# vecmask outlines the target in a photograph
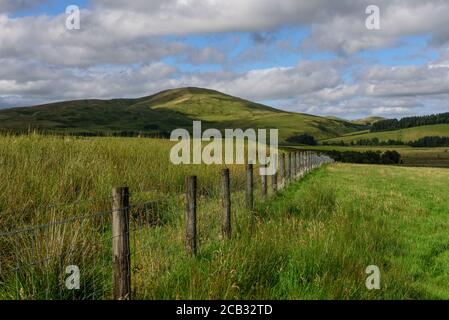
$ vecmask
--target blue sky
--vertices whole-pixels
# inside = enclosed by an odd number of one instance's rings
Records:
[[[445,28],[449,6],[437,1],[411,1],[408,7],[401,1],[379,1],[381,30],[367,30],[364,23],[367,16],[363,9],[370,2],[362,0],[356,5],[346,0],[337,2],[323,0],[314,4],[301,0],[230,0],[225,4],[202,0],[161,0],[124,2],[116,0],[64,1],[26,0],[20,3],[4,0],[0,4],[0,58],[7,67],[0,71],[0,108],[79,98],[95,98],[136,97],[179,86],[198,86],[207,87],[291,111],[355,118],[372,115],[395,117],[447,111],[449,90],[448,47],[449,34]],[[65,7],[76,4],[81,10],[81,30],[65,29]]]

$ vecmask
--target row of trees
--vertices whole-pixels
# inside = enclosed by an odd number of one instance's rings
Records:
[[[383,120],[373,123],[371,129],[372,132],[384,131],[388,131],[408,128],[422,126],[426,125],[443,124],[449,124],[449,111],[448,113],[444,113],[425,116],[406,117],[399,120],[397,119],[391,119]]]
[[[299,135],[288,137],[286,141],[290,143],[300,144],[312,146],[316,146],[318,144],[314,137],[312,135],[306,134],[303,134]]]
[[[371,139],[363,139],[355,141],[350,141],[349,143],[345,143],[342,139],[340,142],[333,143],[323,142],[323,145],[331,145],[346,146],[350,145],[351,146],[393,146],[402,145],[406,144],[402,141],[390,139],[385,141],[382,141],[378,138],[373,138]]]
[[[396,151],[386,151],[383,153],[380,151],[368,151],[364,152],[350,151],[338,151],[334,150],[332,151],[328,151],[325,153],[336,161],[341,162],[355,163],[368,164],[398,164],[402,163],[401,159],[401,155]]]
[[[430,136],[426,136],[415,141],[407,142],[396,140],[391,139],[384,141],[382,141],[377,138],[367,139],[363,139],[355,141],[351,141],[350,143],[345,143],[342,139],[340,142],[332,143],[323,142],[323,145],[348,146],[393,146],[406,145],[414,147],[449,147],[449,137]]]
[[[429,147],[427,148],[434,147],[449,147],[449,137],[428,136],[417,140],[408,144],[411,146],[414,147]]]

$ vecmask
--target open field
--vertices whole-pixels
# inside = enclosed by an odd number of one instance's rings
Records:
[[[254,213],[244,209],[242,188],[244,176],[241,166],[231,167],[234,234],[230,241],[220,240],[219,167],[207,166],[174,167],[169,163],[168,154],[170,143],[162,140],[118,138],[69,139],[36,136],[0,138],[0,182],[1,232],[76,214],[104,211],[109,209],[111,186],[119,184],[130,185],[133,203],[172,194],[173,198],[160,218],[163,222],[143,230],[133,222],[132,244],[133,298],[139,299],[372,299],[449,298],[448,212],[449,170],[439,169],[338,164],[321,168],[265,202],[258,201]],[[86,225],[75,223],[68,227],[56,227],[47,231],[44,244],[38,240],[32,248],[24,248],[21,241],[0,241],[1,262],[14,263],[7,258],[8,250],[21,249],[21,262],[31,262],[37,257],[62,257],[60,263],[80,263],[83,276],[82,296],[98,299],[107,299],[111,276],[110,266],[109,223],[105,217],[92,234],[86,232]],[[71,294],[60,290],[60,265],[45,266],[35,264],[9,277],[0,277],[0,299],[17,298],[15,288],[19,288],[19,299],[70,298]],[[183,191],[184,175],[198,174],[200,194],[198,217],[199,253],[196,258],[186,257],[183,241],[183,200],[176,195]],[[382,290],[369,292],[365,287],[365,267],[374,264],[380,267]],[[79,200],[89,200],[76,206],[48,207],[51,203],[68,203]]]
[[[375,132],[371,132],[363,131],[358,134],[354,133],[349,134],[341,137],[329,139],[320,142],[334,143],[338,143],[342,141],[346,143],[350,143],[352,141],[358,141],[364,139],[370,139],[377,138],[381,141],[386,141],[391,140],[407,142],[414,141],[427,136],[449,136],[449,124],[440,124],[436,125],[432,125],[416,127],[411,128],[392,131]]]
[[[297,149],[304,150],[329,151],[334,150],[343,152],[346,151],[356,151],[360,152],[369,151],[380,151],[395,150],[401,154],[405,166],[426,167],[432,167],[449,168],[449,148],[445,147],[433,148],[414,148],[406,146],[309,146],[305,147],[294,147]]]

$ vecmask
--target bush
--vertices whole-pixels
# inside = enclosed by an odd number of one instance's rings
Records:
[[[383,155],[381,151],[368,151],[364,152],[350,151],[339,152],[341,151],[332,150],[325,153],[336,161],[341,162],[353,163],[372,164],[397,164],[401,163],[401,156],[398,152],[394,151],[386,151]]]
[[[304,134],[300,135],[294,136],[287,138],[287,142],[301,144],[312,146],[316,146],[317,144],[317,142],[314,137],[308,134]]]

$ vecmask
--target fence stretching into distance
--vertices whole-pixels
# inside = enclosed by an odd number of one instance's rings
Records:
[[[131,282],[132,276],[139,282],[139,274],[144,268],[140,263],[145,246],[161,244],[163,235],[157,227],[163,225],[170,213],[176,212],[180,199],[165,198],[137,204],[131,204],[129,187],[117,187],[112,189],[112,206],[111,211],[84,214],[60,220],[54,217],[51,223],[45,223],[18,230],[0,232],[0,299],[45,299],[57,297],[61,299],[96,299],[100,298],[126,300],[131,299],[133,290]],[[335,162],[329,156],[308,151],[286,153],[279,153],[278,172],[271,176],[260,176],[260,193],[262,200],[267,200],[269,195],[274,195],[290,183],[303,177],[309,172],[325,164]],[[196,176],[188,176],[185,180],[185,194],[181,195],[185,203],[184,214],[185,239],[184,244],[187,255],[194,258],[200,249],[198,242],[198,228],[197,211],[198,205],[197,186],[201,183]],[[221,169],[221,209],[220,229],[222,241],[232,238],[233,228],[236,224],[232,219],[232,191],[230,185],[231,178],[229,169]],[[255,184],[253,164],[247,164],[244,197],[244,206],[250,215],[254,208],[254,192]],[[79,270],[84,270],[81,279],[77,275]],[[77,280],[81,285],[76,288]],[[150,268],[159,268],[153,264]]]

